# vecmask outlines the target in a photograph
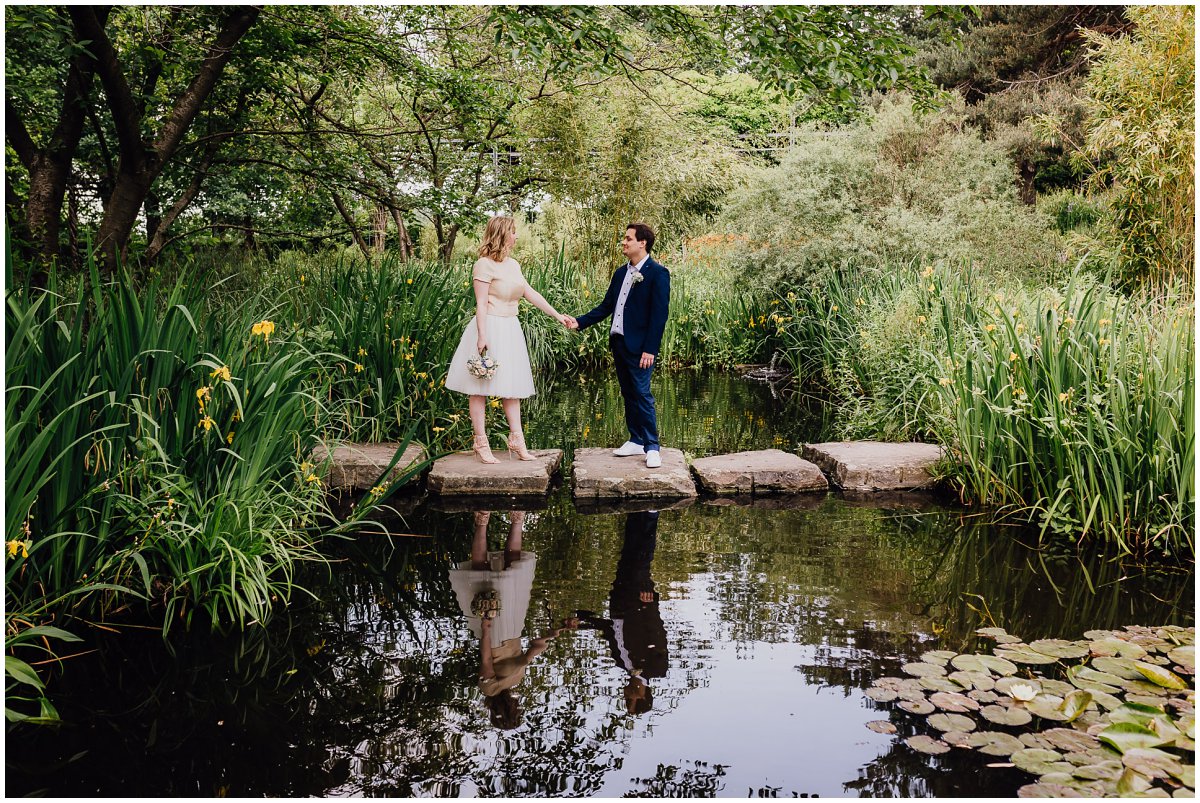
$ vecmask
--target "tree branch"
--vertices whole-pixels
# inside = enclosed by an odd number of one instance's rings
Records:
[[[118,149],[122,158],[129,160],[131,164],[140,164],[144,159],[144,144],[141,139],[140,126],[141,116],[126,79],[117,53],[104,29],[104,23],[98,15],[96,7],[72,5],[68,8],[75,28],[77,40],[90,40],[90,47],[95,59],[95,69],[101,80],[112,114],[118,137]]]
[[[20,114],[9,97],[6,97],[6,136],[17,155],[22,165],[28,170],[32,170],[36,152],[36,148]]]

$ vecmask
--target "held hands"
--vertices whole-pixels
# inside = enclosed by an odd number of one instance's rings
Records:
[[[559,321],[569,330],[577,330],[579,327],[576,319],[572,316],[565,314],[560,314],[558,317]]]

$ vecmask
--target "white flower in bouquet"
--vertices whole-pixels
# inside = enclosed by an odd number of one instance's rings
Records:
[[[501,610],[501,606],[499,596],[495,590],[483,590],[476,594],[472,601],[471,608],[472,614],[481,618],[489,620],[495,619]]]
[[[467,362],[467,367],[470,374],[481,379],[491,379],[495,374],[500,364],[494,358],[488,355],[486,349],[476,357],[469,358]]]

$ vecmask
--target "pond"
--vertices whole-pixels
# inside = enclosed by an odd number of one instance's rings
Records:
[[[490,516],[465,503],[415,497],[396,501],[407,514],[390,528],[413,536],[368,534],[327,543],[333,571],[311,571],[305,581],[315,594],[269,625],[231,638],[179,633],[166,644],[154,632],[131,630],[97,641],[98,652],[70,661],[53,688],[65,725],[8,738],[8,792],[72,796],[564,796],[885,796],[1011,795],[1031,778],[1013,769],[986,768],[987,757],[965,750],[931,758],[911,751],[901,738],[922,731],[923,720],[864,697],[871,682],[930,649],[975,650],[974,628],[994,624],[1022,636],[1079,638],[1084,630],[1134,624],[1194,624],[1192,573],[1080,559],[1074,552],[1030,549],[1027,534],[923,495],[851,500],[832,494],[773,502],[577,510],[565,483],[538,505],[489,505]],[[682,374],[657,380],[664,443],[701,455],[819,439],[820,414],[793,409],[764,387],[731,376]],[[531,445],[604,446],[623,441],[623,429],[596,412],[621,408],[615,383],[588,377],[559,385],[530,411]],[[487,651],[481,649],[482,625],[467,620],[478,578],[468,570],[473,549],[512,550]],[[503,665],[502,682],[478,683],[483,660]],[[876,735],[864,723],[890,717],[899,735]]]

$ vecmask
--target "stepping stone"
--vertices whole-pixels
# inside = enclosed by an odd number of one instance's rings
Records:
[[[825,476],[816,465],[796,455],[776,449],[771,449],[713,456],[694,460],[691,467],[699,480],[701,488],[708,492],[720,495],[790,493],[828,490],[829,484]]]
[[[400,446],[400,443],[377,443],[365,444],[343,443],[333,449],[331,462],[326,463],[331,454],[326,446],[320,445],[313,449],[311,460],[319,467],[328,464],[324,480],[329,489],[370,489],[379,484],[379,477],[391,462]],[[411,467],[427,460],[427,452],[422,445],[410,442],[383,484],[389,484]]]
[[[803,457],[818,465],[830,478],[833,484],[848,491],[865,491],[925,488],[932,484],[930,468],[945,455],[943,448],[935,444],[913,443],[888,443],[868,441],[805,444],[802,453]]]
[[[579,497],[575,499],[575,508],[578,513],[584,515],[598,515],[625,514],[635,512],[681,510],[692,506],[697,500],[696,496],[673,499],[646,497],[639,498],[625,497]]]
[[[520,461],[507,452],[495,455],[500,461],[495,464],[482,464],[473,452],[460,452],[445,456],[434,462],[427,480],[428,487],[431,492],[447,496],[455,495],[520,496],[543,495],[549,491],[552,476],[561,466],[563,451],[558,449],[529,450],[537,459],[533,461]]]
[[[677,449],[661,449],[662,466],[652,470],[645,466],[645,458],[640,456],[615,457],[611,448],[584,448],[576,450],[573,470],[574,478],[574,494],[575,498],[630,497],[655,497],[676,498],[697,496],[697,491],[682,452]]]
[[[737,495],[718,496],[704,500],[703,504],[707,506],[748,508],[764,510],[814,510],[820,508],[828,497],[826,493],[813,493],[761,496]]]

